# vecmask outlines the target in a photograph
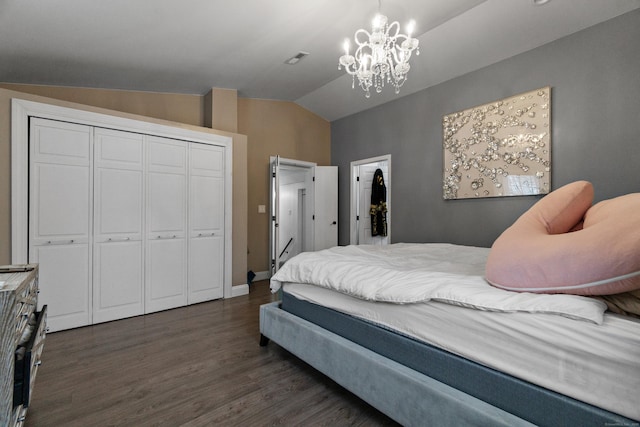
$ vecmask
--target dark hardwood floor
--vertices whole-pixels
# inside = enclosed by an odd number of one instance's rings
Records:
[[[271,301],[267,281],[252,283],[249,295],[199,304],[128,319],[49,334],[46,339],[43,357],[26,420],[25,427],[57,426],[201,426],[224,425],[259,426],[275,425],[298,426],[320,425],[331,426],[357,426],[396,425],[393,421],[272,342],[266,347],[259,347],[259,305]]]

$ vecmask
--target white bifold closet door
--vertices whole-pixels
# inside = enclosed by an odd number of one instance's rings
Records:
[[[96,128],[94,136],[94,230],[93,261],[93,323],[102,322],[137,315],[144,313],[143,281],[144,273],[143,255],[144,167],[144,138],[142,134]]]
[[[191,304],[223,297],[224,219],[224,149],[220,147],[194,143],[189,148],[189,234],[188,289],[188,303]]]
[[[146,217],[147,239],[145,293],[145,312],[148,313],[180,306],[187,305],[187,159],[188,145],[181,141],[147,135],[147,208]]]
[[[158,311],[223,297],[225,246],[225,147],[125,131],[36,118],[30,118],[29,247],[28,261],[40,263],[40,304],[47,304],[50,329],[56,331]]]
[[[65,329],[89,324],[91,320],[91,276],[92,180],[92,127],[55,121],[32,118],[30,122],[29,237],[29,262],[40,263],[40,289],[39,304],[47,304],[49,323],[55,324],[55,329]]]

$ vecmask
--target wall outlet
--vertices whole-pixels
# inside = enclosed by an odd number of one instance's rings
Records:
[[[258,205],[258,213],[266,213],[266,205]]]

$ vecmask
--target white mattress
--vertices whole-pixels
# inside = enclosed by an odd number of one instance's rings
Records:
[[[640,420],[640,405],[637,394],[640,389],[640,321],[607,312],[601,325],[552,314],[489,312],[432,301],[423,303],[401,304],[365,301],[332,290],[311,285],[286,283],[283,290],[297,298],[324,306],[377,323],[484,365],[579,400],[635,420]]]

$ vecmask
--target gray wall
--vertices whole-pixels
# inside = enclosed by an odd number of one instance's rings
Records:
[[[551,85],[552,107],[552,190],[572,181],[584,179],[594,183],[596,201],[640,190],[640,9],[490,66],[369,110],[332,122],[332,164],[339,166],[339,244],[349,244],[349,165],[351,161],[387,154],[392,154],[392,242],[445,242],[488,247],[502,231],[542,196],[525,196],[478,199],[442,200],[442,119],[443,115],[542,87]]]

